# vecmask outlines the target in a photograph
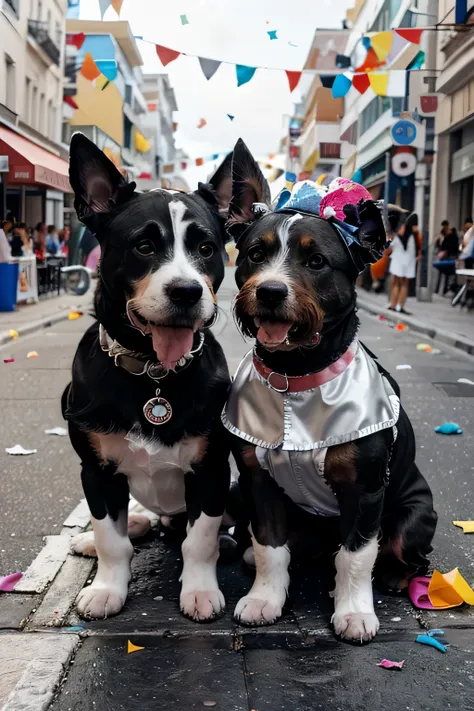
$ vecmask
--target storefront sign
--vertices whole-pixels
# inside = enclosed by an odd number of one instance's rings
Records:
[[[455,182],[474,175],[474,143],[472,143],[467,146],[454,153],[452,157],[452,167],[451,182]]]

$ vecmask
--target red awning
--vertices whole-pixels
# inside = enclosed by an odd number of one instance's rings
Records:
[[[6,182],[10,184],[38,184],[64,192],[72,192],[68,176],[68,162],[42,148],[19,134],[4,127],[0,126],[0,155],[7,155],[9,159],[9,170]]]

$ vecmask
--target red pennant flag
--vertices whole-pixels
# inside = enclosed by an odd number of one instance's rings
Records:
[[[369,76],[366,74],[355,74],[352,80],[352,84],[354,88],[362,94],[369,88],[370,84]]]
[[[77,104],[74,100],[72,96],[65,96],[63,100],[66,103],[74,109],[76,110],[79,108]]]
[[[295,71],[285,70],[288,79],[290,91],[291,93],[296,88],[300,80],[302,72],[300,71]]]
[[[370,71],[381,66],[385,64],[385,61],[380,61],[377,56],[377,55],[372,47],[370,47],[367,52],[366,57],[364,61],[360,66],[355,69],[355,72],[361,72]]]
[[[394,30],[394,31],[403,38],[412,43],[416,44],[420,44],[421,38],[424,29],[413,29],[409,28],[409,29],[398,28]]]
[[[79,33],[68,33],[66,36],[66,44],[74,46],[79,50],[82,46],[85,40],[85,34],[81,32]]]
[[[157,44],[156,47],[156,52],[164,67],[165,66],[179,57],[181,53],[177,51],[165,47]]]

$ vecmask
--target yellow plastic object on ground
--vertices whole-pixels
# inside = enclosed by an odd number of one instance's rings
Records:
[[[474,533],[474,521],[453,521],[454,525],[459,527],[462,528],[464,533]]]
[[[14,340],[16,340],[19,336],[19,335],[18,331],[17,331],[13,329],[9,330],[9,336]]]
[[[428,596],[432,604],[436,608],[440,608],[447,609],[452,607],[456,607],[464,603],[474,606],[474,591],[460,573],[458,567],[444,574],[437,570],[434,571],[428,588]]]
[[[144,648],[145,647],[135,645],[129,640],[128,639],[127,646],[127,652],[128,654],[143,650]]]
[[[68,316],[68,320],[76,320],[84,315],[83,314],[82,312],[75,311],[71,311]]]

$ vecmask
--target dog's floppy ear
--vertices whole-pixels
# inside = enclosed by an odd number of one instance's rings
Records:
[[[197,194],[213,206],[217,206],[220,215],[227,218],[229,205],[232,194],[232,151],[226,157],[213,175],[207,183],[198,183],[198,187]]]
[[[374,263],[381,258],[388,238],[387,227],[387,223],[385,214],[386,208],[382,201],[362,200],[356,206],[352,205],[346,205],[343,209],[348,223],[358,227],[358,241],[360,246],[354,246],[360,257],[364,265]]]
[[[124,202],[132,196],[136,186],[134,182],[128,183],[116,167],[96,145],[81,133],[75,133],[72,137],[70,145],[69,175],[70,183],[75,195],[74,204],[79,220],[92,229],[96,217],[111,212],[115,206]]]
[[[234,148],[232,163],[232,196],[229,206],[229,219],[233,222],[247,222],[255,219],[253,205],[257,203],[270,204],[271,199],[269,186],[255,160],[243,140],[239,138]]]

